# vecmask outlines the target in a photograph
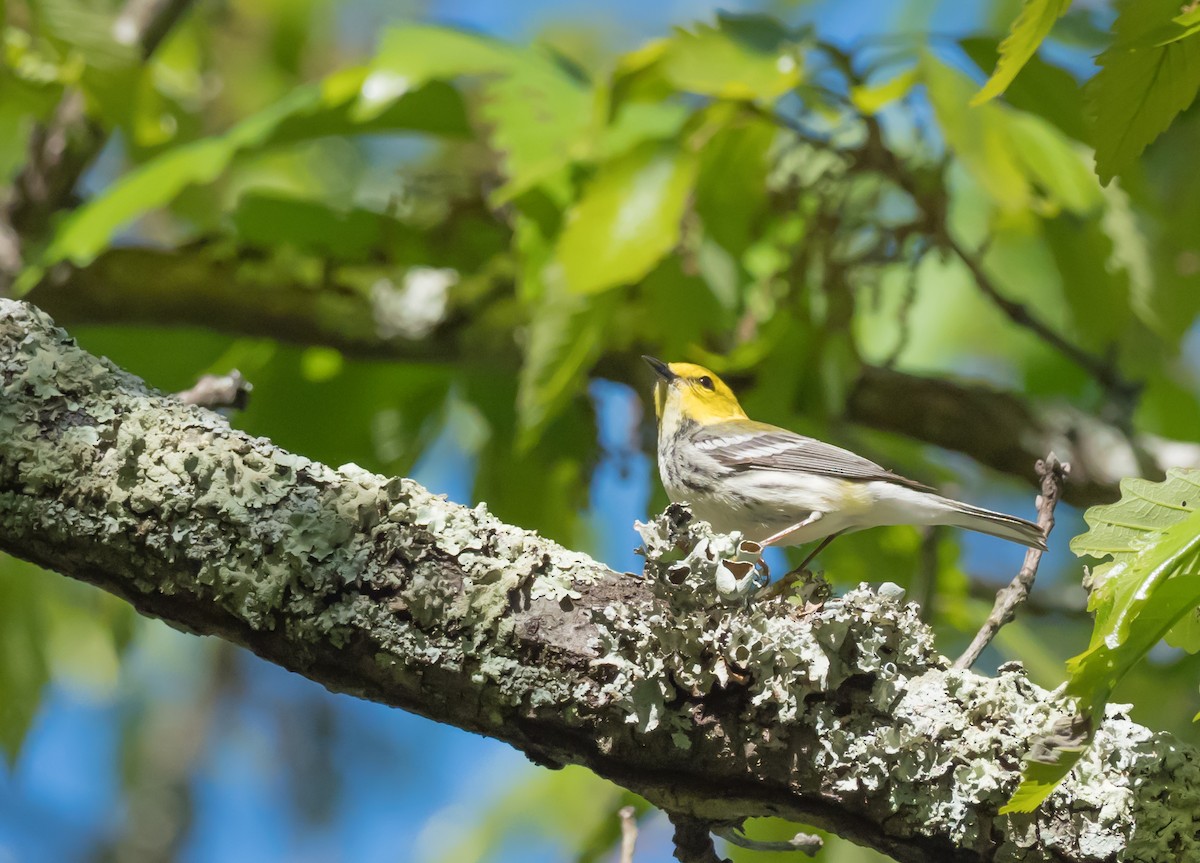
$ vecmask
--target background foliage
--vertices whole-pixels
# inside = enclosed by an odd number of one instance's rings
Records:
[[[1034,405],[1074,404],[1127,433],[1193,438],[1200,418],[1197,383],[1200,244],[1199,116],[1190,106],[1200,85],[1200,18],[1173,0],[1137,3],[985,2],[740,3],[736,7],[554,4],[375,4],[369,0],[194,3],[149,60],[121,38],[122,7],[106,0],[6,0],[0,78],[0,172],[15,181],[64,95],[80,92],[102,149],[73,192],[42,218],[18,219],[20,265],[0,274],[0,286],[45,306],[84,343],[167,390],[187,388],[200,373],[240,368],[256,389],[235,424],[314,458],[406,475],[628,569],[637,568],[631,522],[665,503],[648,457],[654,447],[638,353],[704,361],[736,381],[751,415],[852,447],[904,472],[985,504],[1031,516],[1029,482],[987,471],[969,458],[850,419],[852,397],[865,369],[888,370],[931,380],[983,380]],[[22,859],[227,859],[234,849],[266,859],[392,859],[449,860],[612,859],[624,793],[580,771],[541,772],[496,744],[326,693],[230,649],[137,618],[116,600],[5,558],[0,575],[0,854]],[[894,527],[835,543],[822,560],[835,583],[898,580],[921,602],[951,656],[971,637],[1021,553],[990,540]],[[1066,658],[1089,649],[1081,569],[1064,547],[1083,524],[1066,512],[1030,608],[1002,632],[986,661],[1023,660],[1038,683],[1058,684]],[[1115,698],[1134,702],[1136,719],[1194,740],[1196,659],[1157,643],[1159,629],[1140,631]],[[648,813],[639,859],[662,857],[666,826]],[[1128,596],[1111,583],[1092,602],[1110,628]],[[844,863],[873,855],[833,842],[824,859]],[[1182,542],[1184,514],[1148,527]],[[1078,551],[1109,552],[1096,526]],[[754,836],[790,835],[785,825],[751,825]],[[1088,698],[1108,697],[1107,676],[1092,678]],[[897,396],[884,413],[922,412]]]

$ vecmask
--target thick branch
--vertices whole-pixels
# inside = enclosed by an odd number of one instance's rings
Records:
[[[107,323],[203,327],[224,332],[328,345],[356,356],[472,362],[516,370],[521,362],[516,342],[470,327],[471,316],[454,309],[422,339],[385,334],[380,311],[368,294],[353,289],[282,279],[274,269],[263,279],[233,256],[219,254],[202,245],[172,251],[130,248],[109,250],[86,268],[65,270],[63,279],[38,285],[29,298],[67,325]],[[1072,464],[1072,478],[1063,500],[1078,507],[1117,500],[1121,477],[1143,475],[1138,454],[1121,428],[1063,403],[1030,400],[992,388],[867,365],[851,390],[847,405],[848,420],[963,453],[1003,473],[1036,483],[1031,465],[1051,449]],[[1133,443],[1151,458],[1158,471],[1147,478],[1162,479],[1168,466],[1200,466],[1200,445],[1139,434]],[[647,384],[637,346],[626,354],[607,357],[599,373],[640,388]]]
[[[906,861],[1105,861],[1156,861],[1200,854],[1197,753],[1166,735],[1150,733],[1113,710],[1081,764],[1088,781],[1068,780],[1034,817],[995,815],[1016,784],[1026,743],[1062,714],[1046,694],[1013,670],[994,680],[948,668],[913,606],[900,603],[896,591],[859,588],[805,616],[779,601],[729,605],[719,590],[720,554],[731,542],[674,515],[643,531],[650,560],[645,579],[628,579],[536,535],[434,496],[409,480],[381,478],[350,465],[334,470],[233,430],[220,416],[147,390],[139,380],[80,350],[32,306],[0,299],[0,549],[107,589],[181,629],[223,637],[328,687],[384,702],[509,742],[543,765],[583,764],[684,818],[715,824],[772,814],[826,828]],[[682,562],[657,562],[681,543],[693,549]]]

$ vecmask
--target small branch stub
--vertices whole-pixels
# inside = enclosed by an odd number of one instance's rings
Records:
[[[998,592],[992,611],[966,651],[955,661],[954,668],[967,669],[971,667],[999,630],[1014,618],[1016,607],[1026,599],[1033,585],[1043,552],[1037,549],[1029,548],[1026,553],[1021,569],[1010,584]],[[1048,538],[1055,522],[1054,509],[1061,495],[1064,483],[1070,471],[1070,464],[1060,462],[1052,451],[1046,458],[1038,461],[1035,467],[1040,479],[1041,493],[1037,498],[1038,524]]]
[[[214,410],[225,408],[239,410],[245,409],[252,386],[237,369],[233,369],[228,375],[204,375],[189,389],[178,392],[174,395],[185,404],[196,405]]]
[[[635,851],[638,834],[638,829],[635,806],[628,805],[623,807],[618,811],[621,827],[621,840],[620,863],[633,863],[633,856]]]
[[[668,816],[675,829],[673,837],[675,848],[674,857],[681,863],[731,863],[727,859],[721,858],[716,852],[710,829],[710,824],[694,817],[668,812]]]

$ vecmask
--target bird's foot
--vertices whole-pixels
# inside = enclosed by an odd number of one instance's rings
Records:
[[[766,585],[758,592],[758,599],[770,600],[782,597],[796,598],[806,605],[813,603],[823,603],[832,593],[830,586],[821,574],[801,566],[787,573],[776,581]]]

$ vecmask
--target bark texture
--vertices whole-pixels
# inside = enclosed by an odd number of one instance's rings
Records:
[[[1021,758],[1030,739],[1062,714],[1050,697],[1013,669],[993,679],[950,668],[898,587],[861,588],[816,607],[756,601],[733,542],[673,509],[642,529],[648,559],[644,578],[625,577],[539,536],[430,494],[411,480],[380,477],[348,464],[334,470],[233,430],[219,415],[172,400],[77,346],[33,306],[0,299],[0,548],[99,586],[181,629],[226,638],[330,688],[383,702],[509,742],[543,765],[583,764],[680,816],[712,822],[769,814],[817,825],[907,861],[1158,861],[1200,859],[1200,758],[1176,740],[1134,724],[1114,707],[1073,777],[1034,816],[995,815],[1018,781]]]

